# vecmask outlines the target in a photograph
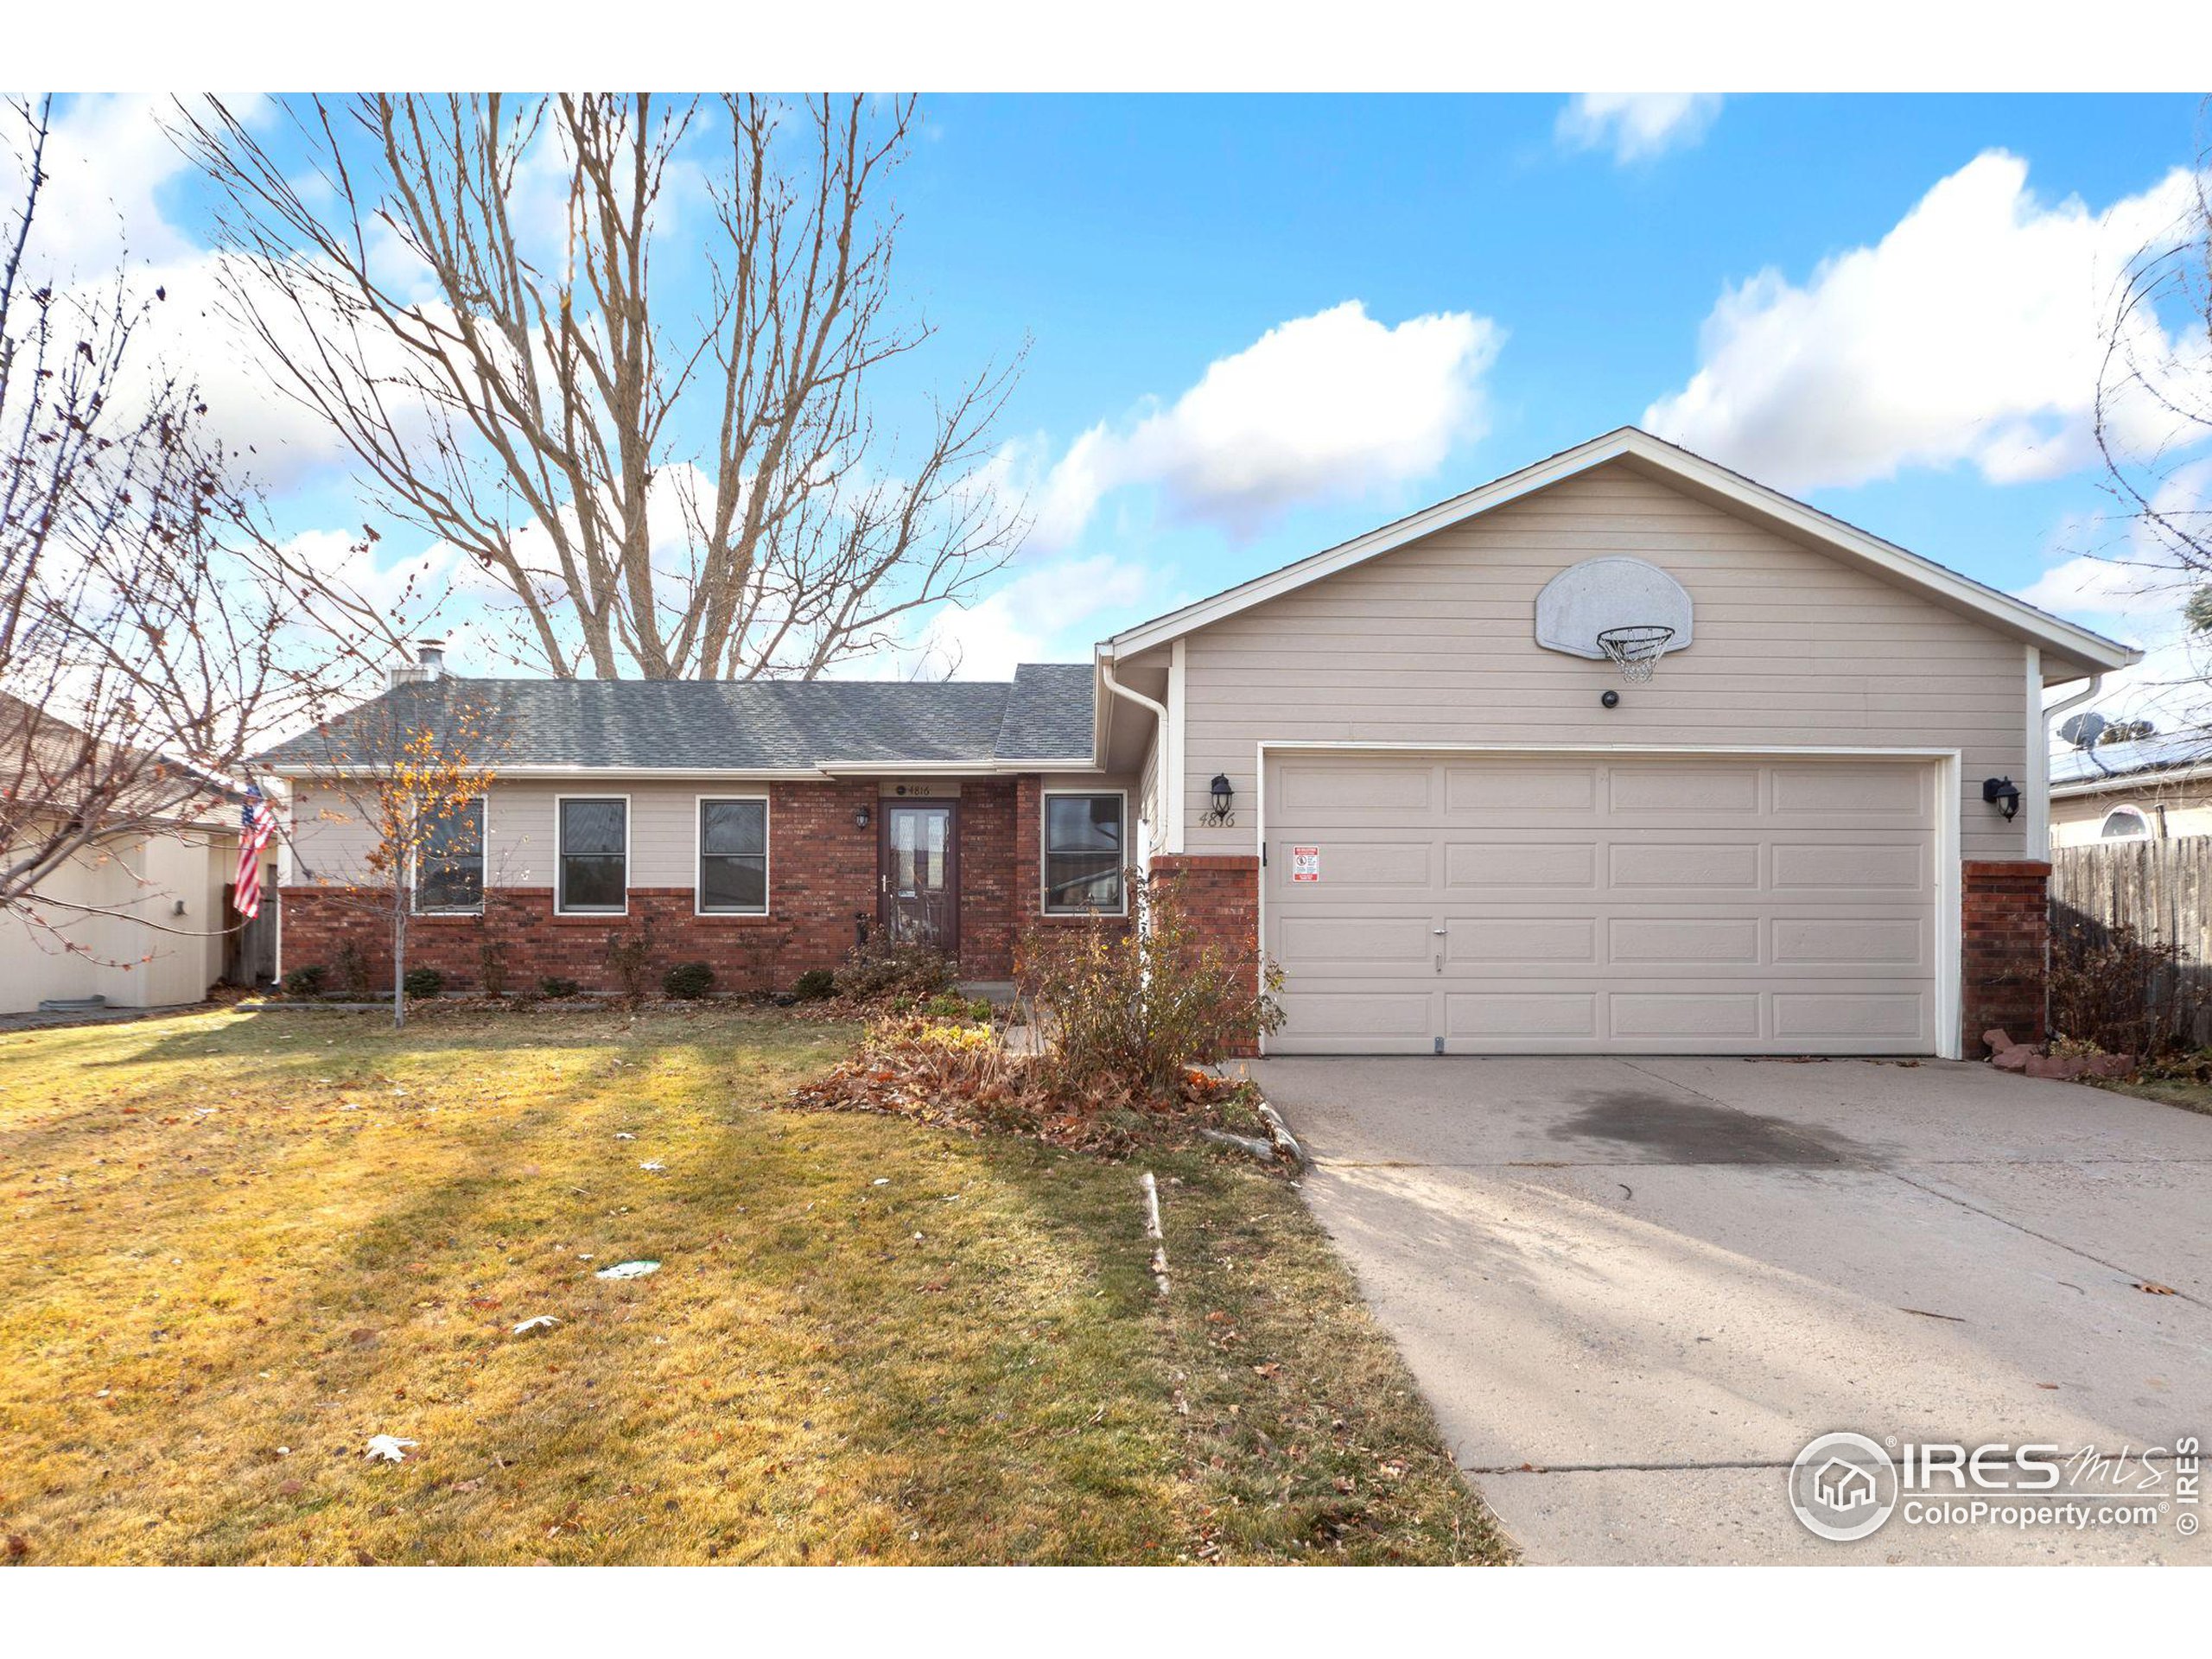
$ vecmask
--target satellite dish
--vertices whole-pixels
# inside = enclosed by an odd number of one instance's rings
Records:
[[[2094,747],[2108,726],[2107,718],[2094,711],[2084,711],[2069,717],[2059,728],[2059,736],[2077,749],[2088,751]]]

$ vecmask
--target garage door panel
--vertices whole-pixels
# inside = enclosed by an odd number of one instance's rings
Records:
[[[1757,1039],[1762,1035],[1761,993],[1755,989],[1733,992],[1611,992],[1607,996],[1610,1036],[1632,1044],[1637,1039],[1690,1037],[1720,1039]]]
[[[1586,918],[1503,917],[1486,918],[1463,918],[1449,921],[1441,944],[1446,967],[1471,963],[1498,965],[1577,963],[1593,964],[1598,961],[1596,920]]]
[[[1838,815],[1902,817],[1932,822],[1932,768],[1924,765],[1893,764],[1823,763],[1772,766],[1772,813],[1779,818],[1802,814],[1832,822]]]
[[[1338,817],[1349,809],[1364,814],[1370,821],[1378,815],[1426,814],[1432,809],[1437,791],[1434,766],[1417,763],[1359,766],[1356,790],[1348,793],[1343,768],[1324,760],[1283,763],[1277,774],[1275,797],[1281,822],[1290,822],[1312,810]]]
[[[1760,849],[1756,842],[1738,843],[1616,843],[1611,847],[1608,867],[1609,886],[1616,891],[1631,888],[1703,888],[1755,890],[1760,887]]]
[[[1294,816],[1268,771],[1268,949],[1284,963],[1289,1026],[1268,1046],[1283,1052],[1933,1052],[1939,1011],[1935,767],[1920,762],[1791,760],[1405,757],[1300,757],[1306,808]],[[1319,880],[1288,884],[1288,847],[1317,848]],[[1421,804],[1419,810],[1376,808],[1376,779],[1392,779],[1389,798]]]
[[[1759,771],[1738,766],[1664,763],[1610,767],[1610,806],[1612,815],[1688,812],[1754,813],[1759,809],[1761,782]]]
[[[1503,892],[1537,887],[1594,888],[1597,883],[1599,847],[1594,840],[1543,842],[1470,842],[1452,840],[1445,844],[1445,887],[1455,897],[1468,892]]]
[[[1931,887],[1933,873],[1926,839],[1915,836],[1882,843],[1866,841],[1844,843],[1776,842],[1771,848],[1772,886],[1776,893],[1832,891],[1906,893],[1924,891]]]
[[[1596,764],[1525,764],[1504,761],[1446,763],[1443,766],[1445,808],[1450,816],[1514,817],[1532,814],[1590,814],[1599,801],[1599,771]]]
[[[1355,969],[1378,964],[1433,973],[1433,934],[1427,918],[1356,917],[1293,916],[1285,918],[1281,928],[1281,955],[1285,960],[1337,963]]]
[[[1776,963],[1857,964],[1877,969],[1894,964],[1933,967],[1928,931],[1922,918],[1916,916],[1887,919],[1825,918],[1777,918],[1772,923]]]
[[[1760,964],[1762,925],[1757,918],[1617,917],[1609,919],[1607,962],[1613,964],[1680,963],[1706,965],[1723,964],[1754,968]]]
[[[1773,997],[1776,1035],[1797,1043],[1815,1044],[1827,1039],[1873,1037],[1897,1039],[1902,1046],[1931,1035],[1932,1013],[1927,995],[1888,991],[1862,990],[1813,993],[1778,992]]]
[[[1592,1041],[1599,1036],[1597,994],[1587,990],[1552,992],[1454,992],[1445,996],[1446,1022],[1446,1038],[1538,1038]]]

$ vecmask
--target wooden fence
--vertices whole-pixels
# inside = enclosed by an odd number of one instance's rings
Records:
[[[2054,849],[2050,895],[2054,944],[2065,931],[2086,928],[2091,938],[2101,941],[2119,927],[2131,928],[2142,941],[2174,944],[2178,952],[2178,974],[2159,973],[2143,988],[2156,1022],[2199,1046],[2212,1041],[2212,836],[2169,839],[2103,842]]]

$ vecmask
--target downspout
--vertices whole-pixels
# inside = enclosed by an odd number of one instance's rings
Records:
[[[1114,658],[1102,655],[1097,658],[1102,678],[1109,693],[1133,702],[1153,714],[1156,721],[1155,742],[1160,747],[1160,810],[1164,815],[1174,810],[1174,791],[1171,790],[1168,770],[1173,757],[1167,753],[1169,722],[1168,710],[1164,704],[1119,683],[1114,676]]]

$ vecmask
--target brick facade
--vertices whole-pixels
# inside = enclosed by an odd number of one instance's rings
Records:
[[[1259,972],[1260,861],[1256,855],[1155,855],[1151,861],[1150,879],[1154,890],[1172,883],[1185,915],[1200,935],[1225,947],[1237,974],[1249,979]],[[1233,1051],[1242,1058],[1258,1053],[1255,1039]]]
[[[866,779],[849,784],[771,784],[771,912],[767,917],[698,916],[691,887],[631,887],[627,916],[556,916],[550,887],[493,887],[483,915],[413,917],[409,924],[409,966],[438,969],[452,989],[479,987],[486,944],[502,947],[509,989],[531,990],[545,976],[573,979],[588,990],[614,988],[605,959],[609,934],[650,928],[652,982],[677,963],[704,960],[715,968],[718,991],[787,989],[805,970],[836,966],[878,914],[879,785]],[[1020,899],[1026,892],[1016,856],[1017,784],[1012,779],[969,783],[959,797],[962,972],[969,978],[1001,979],[1011,975]],[[348,943],[361,953],[374,988],[391,984],[390,918],[380,893],[297,884],[282,891],[284,966],[333,965]],[[862,806],[870,811],[867,828],[853,822]]]
[[[2044,861],[1967,861],[1962,866],[1962,1021],[1965,1055],[1974,1058],[1988,1053],[1980,1034],[1993,1027],[2002,1027],[2016,1043],[2039,1043],[2047,1036],[2048,884],[2051,866]]]

